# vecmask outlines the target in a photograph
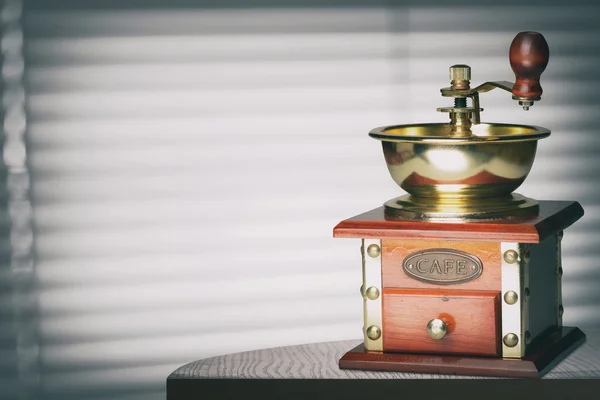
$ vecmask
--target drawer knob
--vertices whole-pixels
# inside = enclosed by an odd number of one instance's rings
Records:
[[[446,335],[447,331],[447,326],[445,322],[440,319],[433,319],[428,322],[427,327],[427,332],[430,338],[436,340],[440,340]]]

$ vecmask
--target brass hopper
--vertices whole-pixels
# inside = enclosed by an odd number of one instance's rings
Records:
[[[503,81],[486,82],[474,88],[470,88],[471,70],[468,65],[455,65],[450,67],[451,86],[440,90],[443,97],[454,97],[454,106],[436,109],[450,114],[450,122],[379,127],[372,130],[368,135],[381,141],[388,170],[396,183],[409,194],[385,202],[386,214],[391,217],[427,219],[486,219],[510,216],[515,217],[534,215],[537,211],[537,201],[512,192],[522,184],[532,167],[536,152],[537,141],[550,135],[550,130],[543,127],[480,122],[479,94],[498,88],[511,92],[513,98],[526,110],[541,99],[542,90],[538,79],[548,63],[549,53],[548,45],[541,34],[533,32],[522,32],[515,37],[510,48],[510,64],[516,76],[515,83]],[[466,106],[470,97],[472,105]]]

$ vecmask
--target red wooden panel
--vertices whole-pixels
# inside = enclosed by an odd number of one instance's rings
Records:
[[[383,351],[401,352],[500,356],[500,292],[491,291],[402,289],[383,289]],[[442,319],[448,326],[448,333],[440,340],[431,339],[426,332],[427,323],[434,318]]]

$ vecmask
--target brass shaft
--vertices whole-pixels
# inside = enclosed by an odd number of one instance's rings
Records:
[[[471,119],[471,113],[455,113],[450,113],[451,124],[451,128],[450,135],[456,137],[467,137],[472,135],[471,126],[472,126]]]
[[[457,112],[450,112],[451,126],[450,135],[454,137],[467,137],[472,135],[471,128],[472,125],[471,120],[471,113]],[[471,70],[469,66],[460,64],[461,65],[454,65],[450,67],[450,72],[451,86],[452,90],[465,90],[470,89]]]

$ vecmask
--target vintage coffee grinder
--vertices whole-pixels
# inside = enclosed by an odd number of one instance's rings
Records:
[[[564,230],[583,216],[583,208],[576,201],[542,201],[513,193],[524,181],[532,166],[538,141],[551,135],[548,129],[536,126],[480,122],[479,94],[497,88],[506,90],[527,111],[542,94],[539,79],[549,60],[549,48],[543,36],[535,31],[517,34],[510,47],[510,64],[516,76],[515,83],[503,81],[487,82],[471,89],[469,67],[463,64],[450,67],[451,86],[440,90],[443,97],[454,97],[454,106],[437,109],[450,114],[450,122],[379,127],[368,134],[382,142],[385,160],[392,178],[409,194],[387,201],[383,206],[343,221],[334,228],[334,236],[340,238],[361,238],[363,281],[361,291],[364,301],[364,343],[344,355],[339,362],[339,368],[449,374],[518,377],[540,377],[586,340],[579,328],[562,326],[561,276],[561,240]]]

